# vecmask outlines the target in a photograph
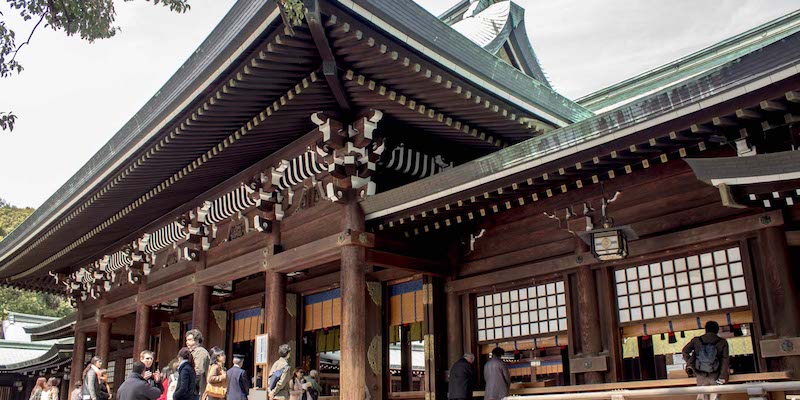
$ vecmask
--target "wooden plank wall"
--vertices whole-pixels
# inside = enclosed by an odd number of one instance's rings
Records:
[[[652,168],[647,175],[641,174],[617,178],[606,186],[606,193],[610,198],[616,190],[621,190],[622,196],[608,207],[609,214],[614,220],[616,226],[630,224],[640,237],[654,236],[730,218],[751,211],[722,207],[717,189],[697,180],[684,161],[675,161],[668,164]],[[556,212],[563,221],[566,207],[572,206],[574,212],[581,214],[584,201],[591,201],[591,206],[600,211],[600,188],[594,186],[533,203],[515,212],[505,213],[483,223],[481,228],[487,229],[484,236],[476,241],[474,250],[466,256],[459,270],[460,277],[484,274],[515,265],[573,253],[576,249],[575,237],[566,230],[559,227],[559,222],[542,214]],[[571,229],[582,229],[584,224],[576,217],[570,225]],[[568,225],[562,222],[561,226],[565,229]]]

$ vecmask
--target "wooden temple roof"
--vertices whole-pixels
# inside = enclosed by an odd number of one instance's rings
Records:
[[[800,87],[800,72],[796,67],[800,59],[800,32],[792,34],[689,79],[681,79],[661,90],[606,112],[515,145],[397,189],[381,193],[365,200],[363,204],[368,221],[375,231],[401,232],[407,237],[445,230],[450,227],[472,223],[484,217],[610,180],[655,165],[697,154],[718,145],[719,139],[734,140],[770,129],[783,130],[790,129],[799,110],[795,90]]]
[[[326,43],[321,44],[308,24],[290,29],[283,24],[275,2],[264,0],[239,0],[200,47],[172,78],[97,154],[29,218],[0,243],[0,279],[19,287],[48,291],[60,290],[45,272],[76,269],[141,234],[154,220],[204,201],[209,190],[291,144],[315,127],[309,117],[314,111],[343,109],[342,99],[359,107],[376,107],[403,126],[422,130],[456,149],[486,154],[588,117],[593,114],[476,45],[411,1],[367,0],[322,2],[318,9]],[[339,80],[330,80],[329,62],[334,60]]]

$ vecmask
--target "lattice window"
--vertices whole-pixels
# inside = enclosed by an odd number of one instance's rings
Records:
[[[739,247],[731,248],[644,265],[615,270],[615,279],[620,323],[675,316],[690,315],[695,313],[735,308],[748,306],[744,272]]]
[[[109,385],[114,383],[115,365],[115,361],[108,361],[107,364],[108,377],[108,381]]]
[[[565,331],[567,327],[567,318],[564,282],[558,281],[525,288],[479,296],[477,298],[478,341],[488,341]]]
[[[124,380],[132,371],[132,366],[134,361],[133,358],[127,358],[125,361],[125,378],[122,379]]]

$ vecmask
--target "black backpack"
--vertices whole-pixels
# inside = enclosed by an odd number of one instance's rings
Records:
[[[713,343],[705,343],[700,336],[698,339],[701,345],[696,349],[694,370],[705,373],[711,373],[715,372],[719,369],[720,363],[716,346],[720,339],[715,340]]]

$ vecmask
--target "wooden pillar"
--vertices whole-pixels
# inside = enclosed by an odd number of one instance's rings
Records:
[[[103,362],[104,366],[108,366],[111,336],[111,328],[112,320],[102,317],[98,319],[97,327],[98,325],[97,335],[96,352],[96,356],[100,357]]]
[[[572,307],[572,311],[577,313],[576,330],[574,337],[578,342],[579,353],[575,355],[583,359],[597,356],[602,349],[596,285],[594,273],[590,266],[580,266],[575,276],[577,292],[575,296],[576,306]],[[578,382],[586,384],[595,384],[603,382],[603,373],[598,371],[590,371],[581,373],[582,377]]]
[[[133,355],[134,360],[138,360],[140,351],[148,350],[150,334],[149,328],[150,324],[150,314],[151,310],[150,305],[139,303],[136,308],[136,314],[134,338]]]
[[[170,361],[175,358],[182,345],[179,341],[180,337],[180,323],[162,322],[159,328],[159,336],[160,334],[159,347],[157,351],[158,362],[161,367],[167,366]],[[169,324],[177,324],[172,326],[172,330]],[[177,336],[173,336],[173,330]]]
[[[602,268],[594,272],[596,273],[597,302],[599,311],[600,333],[603,348],[601,355],[607,355],[608,368],[605,374],[605,382],[616,382],[621,381],[623,376],[622,367],[622,340],[618,322],[617,303],[613,270],[612,268]]]
[[[70,373],[70,391],[74,388],[75,382],[82,380],[82,372],[86,363],[85,357],[86,349],[86,341],[87,337],[85,332],[81,331],[75,332]],[[79,307],[77,312],[78,316],[78,321],[80,321],[81,312],[81,308]]]
[[[271,363],[278,358],[278,346],[285,343],[286,305],[286,275],[281,273],[266,271],[266,287],[265,310],[267,318],[266,325],[266,332],[268,335],[268,359]],[[294,353],[298,349],[292,349]]]
[[[463,342],[462,309],[460,296],[456,293],[448,292],[446,295],[447,333],[447,352],[448,368],[461,358],[464,352]]]
[[[342,301],[341,350],[340,375],[340,398],[351,400],[365,400],[366,374],[366,356],[367,351],[366,334],[364,329],[366,310],[366,298],[364,294],[366,290],[365,267],[366,251],[365,247],[357,245],[344,245],[341,250],[341,265],[340,276]],[[346,232],[365,232],[365,218],[362,209],[354,195],[343,207],[342,229]]]
[[[410,327],[407,325],[401,325],[399,329],[400,333],[401,347],[400,346],[401,362],[401,389],[400,387],[401,392],[406,392],[411,391],[411,389],[413,378],[412,355],[412,350],[410,336]]]
[[[211,302],[211,287],[202,285],[198,285],[195,289],[193,297],[192,328],[200,331],[206,341],[208,340],[209,336],[210,300]],[[204,348],[208,343],[203,343]]]
[[[800,316],[797,311],[799,305],[797,287],[793,278],[789,257],[789,251],[785,233],[781,227],[769,227],[758,231],[757,239],[759,248],[760,264],[757,272],[758,278],[764,282],[768,290],[759,297],[765,303],[760,305],[767,313],[771,314],[769,319],[773,322],[774,334],[777,338],[795,338],[800,336]],[[795,375],[800,373],[800,356],[791,356],[787,357],[781,357],[780,369],[792,371]]]
[[[388,356],[388,352],[384,356],[384,350],[388,350],[388,333],[384,328],[384,323],[387,319],[383,304],[385,285],[378,281],[367,282],[367,289],[363,295],[366,300],[365,327],[365,336],[368,349],[364,356],[368,365],[365,383],[369,391],[371,399],[380,399],[385,398],[388,391],[384,386],[384,371],[388,373],[388,367],[384,370],[384,358]]]

